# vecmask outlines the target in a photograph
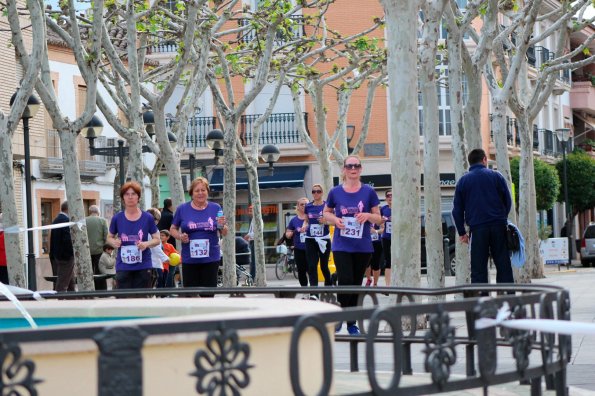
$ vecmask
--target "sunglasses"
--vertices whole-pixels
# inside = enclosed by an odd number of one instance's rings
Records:
[[[322,193],[322,190],[312,190],[312,192],[311,190],[312,194],[318,194]]]
[[[359,169],[363,166],[360,164],[345,164],[344,167],[346,169]]]

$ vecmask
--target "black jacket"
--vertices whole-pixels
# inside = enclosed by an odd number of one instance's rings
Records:
[[[157,227],[159,231],[163,230],[167,230],[169,231],[173,221],[174,214],[168,209],[164,208],[161,212],[161,217],[159,222],[158,223]],[[168,243],[173,244],[171,245],[176,246],[176,240],[171,235],[169,239],[168,238]]]
[[[70,227],[62,227],[62,228],[51,229],[50,242],[50,259],[67,260],[73,258],[74,255],[70,231]],[[66,223],[70,221],[68,216],[61,212],[54,220],[52,224]]]

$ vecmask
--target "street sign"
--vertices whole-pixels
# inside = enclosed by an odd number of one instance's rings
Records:
[[[547,240],[541,241],[540,246],[540,253],[545,265],[557,264],[558,265],[563,264],[567,264],[569,255],[568,252],[568,238],[548,238]]]

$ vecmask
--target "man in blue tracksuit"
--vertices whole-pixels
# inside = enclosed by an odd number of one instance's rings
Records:
[[[487,168],[487,157],[483,149],[474,149],[467,155],[470,166],[469,171],[457,181],[452,212],[461,243],[470,243],[471,259],[471,283],[488,283],[488,257],[492,255],[497,271],[496,282],[501,283],[514,283],[508,248],[506,242],[506,233],[507,217],[512,205],[511,195],[504,177],[500,173]],[[469,226],[470,234],[465,230],[465,223]]]

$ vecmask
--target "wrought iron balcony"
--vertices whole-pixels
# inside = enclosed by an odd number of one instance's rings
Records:
[[[296,123],[296,113],[272,113],[262,125],[259,138],[259,144],[282,144],[301,143],[302,139],[298,130]],[[240,137],[243,145],[250,145],[253,141],[253,127],[260,114],[255,114],[251,115],[245,115],[241,117],[240,126]],[[307,113],[303,113],[303,119],[306,126],[308,120]]]
[[[166,38],[163,34],[159,33],[152,41],[147,50],[147,54],[165,53],[169,54],[172,53],[176,53],[178,50],[178,45],[176,40],[170,37]]]
[[[184,146],[187,148],[202,148],[206,147],[206,136],[208,132],[217,127],[217,121],[216,117],[200,117],[196,116],[189,119],[186,134],[184,141]],[[175,121],[175,120],[168,118],[166,120],[166,128],[170,132]]]
[[[550,130],[544,129],[539,129],[539,132],[542,134],[543,138],[543,147],[541,151],[542,154],[552,156],[554,155],[554,141],[555,139],[554,132]]]
[[[47,157],[40,160],[40,171],[46,175],[60,175],[64,174],[64,169],[58,132],[52,129],[47,131]],[[79,159],[79,169],[81,177],[95,177],[104,175],[107,169],[107,165],[104,161],[96,160],[94,156],[89,156],[87,151],[81,150],[81,146],[79,145],[78,155]]]

